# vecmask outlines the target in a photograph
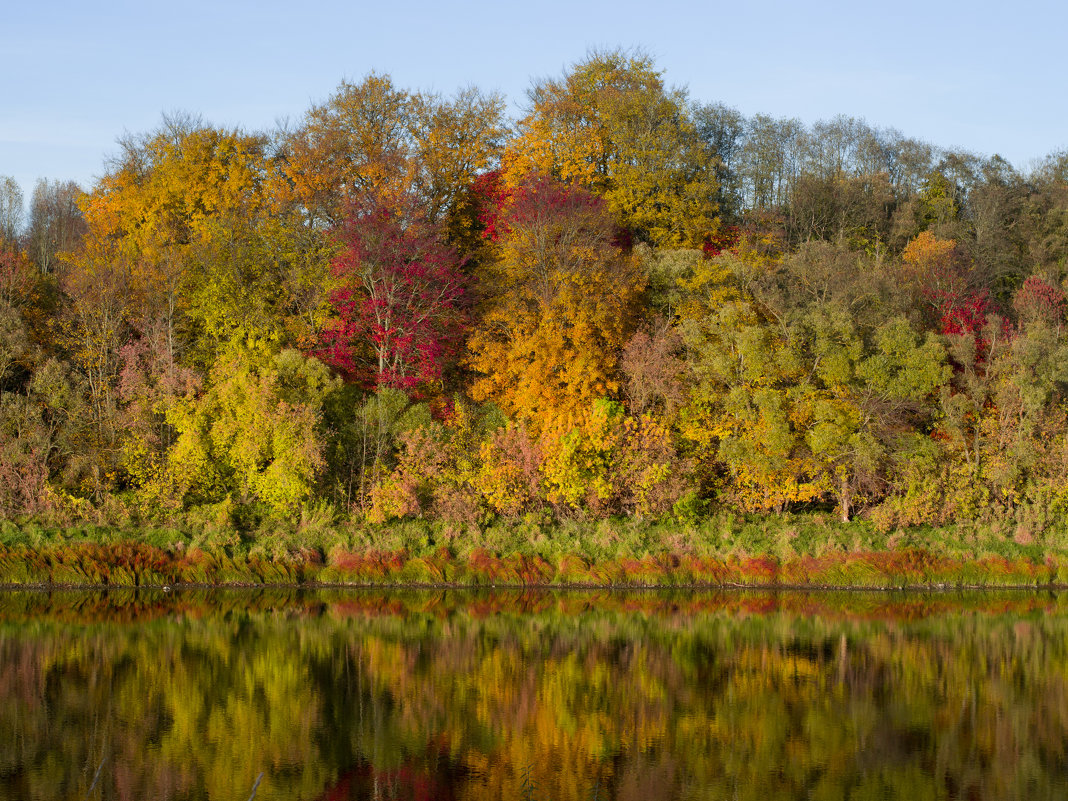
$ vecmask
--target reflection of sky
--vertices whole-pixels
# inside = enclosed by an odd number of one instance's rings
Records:
[[[808,123],[843,113],[940,145],[1004,156],[1023,169],[1034,159],[1068,145],[1068,114],[1057,55],[1068,20],[1068,6],[1041,0],[1014,2],[1011,15],[983,10],[984,3],[957,4],[907,0],[891,5],[846,3],[833,0],[746,3],[626,0],[443,3],[424,0],[366,3],[314,0],[299,6],[278,0],[201,0],[172,4],[112,0],[107,3],[46,0],[5,5],[0,60],[0,175],[15,175],[28,197],[39,176],[90,183],[122,133],[154,129],[162,112],[186,110],[217,124],[263,130],[282,118],[298,119],[311,103],[324,100],[343,77],[357,80],[372,69],[392,74],[399,86],[451,92],[466,84],[500,90],[517,106],[532,78],[557,75],[591,48],[641,45],[654,57],[672,84],[688,85],[695,100],[724,102],[744,112],[796,117]]]

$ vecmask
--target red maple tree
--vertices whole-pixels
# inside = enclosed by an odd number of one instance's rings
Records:
[[[441,229],[420,217],[411,204],[374,198],[352,207],[338,234],[344,249],[330,266],[340,285],[330,297],[335,313],[334,323],[325,330],[318,355],[325,362],[339,369],[349,380],[363,382],[371,388],[392,387],[411,392],[441,377],[444,366],[457,354],[464,323],[462,305],[464,286],[461,262],[454,249],[443,243]]]

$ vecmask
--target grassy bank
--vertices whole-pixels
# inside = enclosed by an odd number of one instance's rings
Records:
[[[228,529],[76,527],[51,527],[32,521],[0,523],[0,584],[133,586],[199,584],[454,584],[458,585],[920,587],[1068,585],[1068,542],[1052,534],[1036,537],[992,527],[915,528],[882,534],[862,520],[844,524],[822,515],[742,518],[723,513],[689,525],[632,520],[576,521],[464,527],[421,521],[383,528],[356,525],[318,524],[240,533]]]

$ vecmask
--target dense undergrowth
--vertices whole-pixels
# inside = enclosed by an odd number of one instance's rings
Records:
[[[285,529],[264,528],[243,532],[230,528],[155,527],[142,529],[107,526],[53,527],[34,521],[0,523],[0,583],[10,585],[90,585],[127,586],[198,584],[285,584],[657,586],[740,586],[873,587],[1057,585],[1068,583],[1068,547],[1063,536],[1050,532],[1037,539],[994,526],[915,527],[884,534],[864,520],[845,524],[821,514],[747,517],[723,513],[689,524],[619,519],[463,526],[415,520],[389,526],[323,522]]]

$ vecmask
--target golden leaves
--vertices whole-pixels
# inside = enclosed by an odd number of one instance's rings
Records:
[[[596,54],[576,66],[560,81],[546,81],[535,87],[531,112],[518,123],[519,135],[509,143],[502,160],[505,183],[516,187],[533,175],[550,175],[565,183],[577,185],[603,196],[608,206],[639,237],[659,246],[700,246],[717,227],[715,195],[717,188],[713,154],[700,140],[688,112],[684,92],[668,91],[650,59],[618,52]]]
[[[580,421],[595,399],[618,389],[615,362],[634,325],[634,308],[645,282],[636,260],[612,244],[612,225],[602,205],[584,192],[543,180],[526,188],[512,204],[505,237],[500,241],[495,261],[483,269],[482,282],[485,293],[480,321],[469,340],[470,366],[480,374],[471,387],[475,399],[497,401],[509,416],[525,421],[534,431],[562,431]]]

